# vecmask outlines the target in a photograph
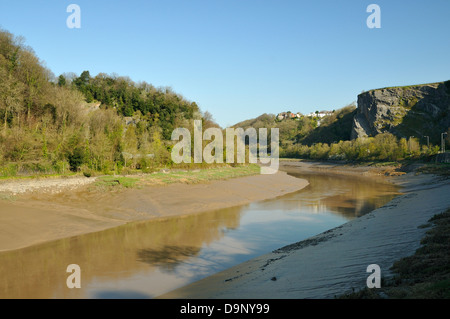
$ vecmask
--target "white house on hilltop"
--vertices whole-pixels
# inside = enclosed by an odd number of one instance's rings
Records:
[[[300,112],[295,113],[289,112],[282,112],[277,115],[277,119],[281,121],[282,120],[290,118],[293,119],[298,118],[302,118],[303,116]],[[330,111],[315,111],[317,112],[312,112],[304,116],[308,117],[315,117],[322,118],[326,116],[330,115],[334,112]]]
[[[330,111],[322,111],[318,112],[312,112],[306,115],[308,117],[317,117],[322,118],[326,116],[330,115],[334,112]]]

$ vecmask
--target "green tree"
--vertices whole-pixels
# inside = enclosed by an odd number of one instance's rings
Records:
[[[66,79],[64,75],[59,75],[58,80],[58,86],[63,87],[61,86],[66,86]]]
[[[68,155],[68,159],[70,166],[70,170],[76,172],[81,166],[85,161],[85,153],[82,147],[77,147],[71,151]]]

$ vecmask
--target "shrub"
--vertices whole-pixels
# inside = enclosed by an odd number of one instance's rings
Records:
[[[77,147],[68,155],[68,159],[70,167],[70,170],[75,172],[79,170],[80,166],[84,163],[84,160],[85,154],[83,149],[79,147]]]

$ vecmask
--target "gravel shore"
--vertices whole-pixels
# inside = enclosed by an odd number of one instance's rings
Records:
[[[85,177],[75,177],[61,178],[40,178],[17,180],[11,180],[0,182],[0,192],[9,195],[16,195],[38,191],[40,192],[49,193],[55,194],[65,190],[72,190],[81,186],[87,185],[94,182],[97,179],[94,177],[89,178]]]

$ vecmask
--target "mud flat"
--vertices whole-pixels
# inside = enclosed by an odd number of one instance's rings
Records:
[[[113,191],[89,191],[89,184],[95,180],[91,178],[67,179],[51,179],[2,182],[0,186],[2,196],[0,200],[0,251],[17,249],[49,241],[103,230],[130,222],[179,216],[247,204],[251,202],[277,197],[300,190],[308,185],[307,181],[290,176],[284,172],[269,175],[257,175],[220,180],[196,184],[187,184],[179,183],[162,186],[150,186]]]
[[[439,176],[411,172],[401,176],[389,177],[389,181],[402,186],[403,193],[384,206],[338,227],[300,242],[292,244],[256,258],[161,296],[159,298],[226,298],[240,299],[252,298],[271,299],[332,298],[365,287],[367,278],[370,274],[366,272],[369,265],[376,264],[381,267],[381,276],[387,278],[392,275],[389,270],[394,261],[413,254],[420,245],[420,241],[427,229],[421,227],[433,216],[446,210],[450,205],[450,180]],[[341,166],[315,164],[307,163],[323,170],[346,170]],[[375,172],[367,172],[367,168],[356,167],[350,172],[360,174],[378,174]]]

